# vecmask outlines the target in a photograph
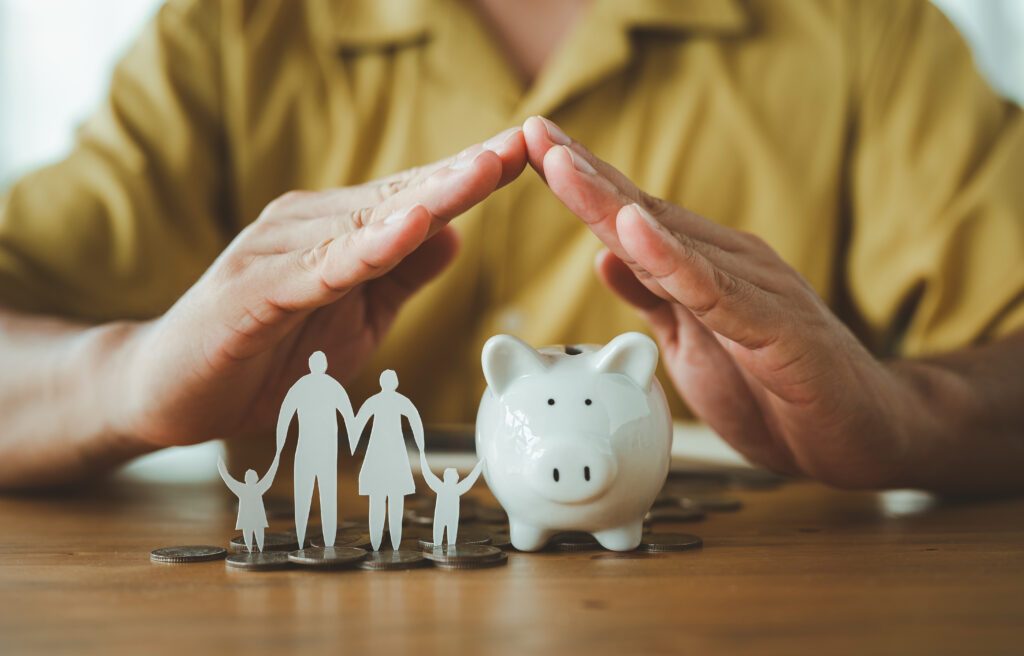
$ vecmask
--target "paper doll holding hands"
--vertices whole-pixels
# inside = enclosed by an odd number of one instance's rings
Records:
[[[218,470],[226,485],[238,498],[238,512],[235,529],[243,531],[243,539],[249,552],[252,552],[252,541],[254,535],[259,551],[263,552],[264,540],[264,530],[268,525],[262,496],[272,484],[279,464],[279,454],[277,455],[263,480],[258,479],[257,472],[253,469],[247,469],[243,483],[233,479],[227,471],[223,458],[218,459]]]
[[[421,467],[425,482],[436,495],[433,529],[433,545],[441,547],[443,538],[447,530],[447,544],[452,546],[456,543],[459,524],[460,506],[460,497],[473,486],[481,472],[485,461],[481,459],[468,476],[460,481],[457,469],[448,467],[443,473],[443,481],[434,475],[426,460],[425,454],[421,450],[420,455]]]

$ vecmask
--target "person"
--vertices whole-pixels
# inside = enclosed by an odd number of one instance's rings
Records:
[[[467,476],[460,481],[457,469],[452,467],[446,468],[443,473],[443,480],[434,475],[426,460],[425,453],[420,451],[421,468],[425,481],[436,496],[433,527],[433,545],[441,546],[447,534],[447,545],[456,545],[458,534],[461,496],[470,490],[481,473],[485,460],[481,459]]]
[[[238,510],[235,529],[242,531],[244,542],[248,552],[252,552],[253,537],[261,553],[264,547],[264,531],[268,524],[263,500],[263,496],[272,484],[279,464],[279,459],[275,458],[266,475],[260,480],[255,469],[248,469],[244,476],[244,484],[231,477],[222,458],[218,458],[218,470],[227,487],[238,497]]]
[[[67,482],[159,447],[226,437],[234,461],[256,462],[287,382],[302,373],[295,354],[324,350],[338,379],[358,398],[373,393],[374,372],[400,365],[405,389],[432,422],[471,421],[483,386],[477,356],[487,336],[508,331],[533,344],[605,342],[615,334],[641,328],[659,339],[674,413],[694,413],[753,462],[841,487],[907,487],[976,492],[1022,490],[1024,458],[1024,218],[1024,123],[1020,108],[990,92],[949,22],[928,2],[765,0],[592,0],[424,0],[260,0],[250,3],[171,0],[118,68],[105,106],[82,129],[70,157],[16,182],[0,203],[0,408],[0,484],[9,488]]]
[[[319,491],[321,527],[325,547],[333,547],[337,537],[338,505],[338,430],[337,417],[339,412],[346,426],[352,426],[354,419],[352,407],[345,389],[327,373],[327,360],[323,351],[314,351],[308,360],[309,373],[300,378],[288,391],[281,406],[277,423],[275,464],[279,458],[287,439],[288,429],[293,417],[298,416],[298,435],[294,463],[294,515],[298,545],[303,546],[315,484]]]
[[[393,550],[399,551],[404,515],[404,497],[416,491],[403,435],[402,418],[407,419],[416,445],[422,454],[424,447],[424,433],[421,418],[416,408],[408,398],[397,392],[398,378],[394,370],[384,370],[379,377],[380,391],[366,400],[360,408],[349,432],[350,451],[354,454],[366,425],[372,420],[372,426],[359,475],[359,495],[368,496],[369,528],[372,549],[378,551],[381,544],[386,519]]]

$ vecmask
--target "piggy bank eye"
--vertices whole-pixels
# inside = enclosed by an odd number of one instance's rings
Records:
[[[585,400],[585,405],[589,406],[592,404],[592,400],[588,398],[586,399]]]
[[[553,398],[549,398],[547,401],[548,405],[553,405],[555,404],[555,400]]]

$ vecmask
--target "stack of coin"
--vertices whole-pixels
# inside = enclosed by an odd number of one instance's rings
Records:
[[[280,551],[267,551],[269,552],[236,553],[230,554],[226,559],[226,567],[251,571],[266,571],[284,569],[290,566],[289,553]]]
[[[650,533],[643,535],[638,549],[642,551],[655,552],[680,551],[694,549],[702,547],[702,540],[698,536],[686,534]]]
[[[424,557],[433,562],[435,567],[451,570],[460,569],[479,569],[499,566],[508,563],[508,554],[495,546],[475,544],[457,544],[434,547],[423,552]]]
[[[296,535],[289,533],[265,533],[263,539],[263,551],[283,551],[288,552],[298,548],[297,539]],[[237,553],[250,551],[250,549],[246,547],[243,536],[239,535],[231,539],[230,544],[231,551]],[[251,544],[252,551],[258,551],[259,547],[254,539]]]
[[[464,530],[460,528],[457,534],[456,545],[475,544],[489,544],[491,541],[490,533],[481,531],[471,530]],[[434,546],[432,536],[428,537],[425,536],[418,539],[419,546],[426,550],[432,549]]]
[[[429,565],[421,551],[401,549],[397,551],[389,550],[373,551],[369,552],[366,558],[360,561],[359,565],[362,569],[371,570],[405,570]]]
[[[320,569],[336,569],[351,566],[361,561],[367,557],[367,551],[361,548],[349,547],[311,547],[305,549],[294,551],[288,554],[288,559],[296,565]]]

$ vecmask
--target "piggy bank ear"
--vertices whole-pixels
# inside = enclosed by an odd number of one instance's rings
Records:
[[[659,357],[658,348],[652,339],[640,333],[630,332],[617,336],[597,353],[595,368],[601,373],[618,373],[627,376],[641,389],[647,391],[653,378]]]
[[[545,361],[539,353],[523,341],[510,335],[495,335],[487,341],[482,352],[482,367],[488,386],[500,397],[513,381],[527,375],[543,372],[547,367]]]

